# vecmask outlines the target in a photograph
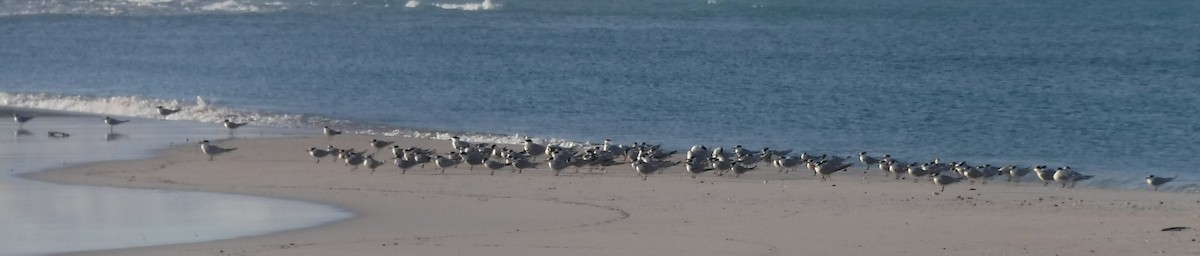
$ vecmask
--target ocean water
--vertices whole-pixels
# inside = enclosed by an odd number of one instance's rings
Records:
[[[1192,166],[1200,147],[1200,17],[1200,2],[1188,0],[1140,1],[1030,0],[1005,1],[875,0],[825,1],[769,0],[461,1],[235,0],[54,0],[0,1],[0,105],[148,117],[154,105],[184,105],[188,110],[172,118],[210,122],[231,118],[267,125],[312,128],[328,125],[363,133],[440,138],[466,133],[474,141],[515,142],[526,136],[554,142],[651,142],[681,149],[691,145],[764,147],[846,155],[861,151],[892,155],[903,161],[967,161],[973,164],[1067,165],[1096,177],[1087,186],[1144,189],[1144,175],[1181,176],[1167,190],[1194,191],[1200,175]]]

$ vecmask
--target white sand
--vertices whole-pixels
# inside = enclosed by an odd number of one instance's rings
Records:
[[[1162,227],[1183,226],[1200,227],[1200,198],[1193,194],[1162,192],[1044,187],[1039,182],[1013,186],[998,179],[987,185],[954,184],[940,195],[931,194],[939,188],[928,182],[894,181],[874,171],[865,176],[861,171],[837,173],[830,182],[820,182],[806,172],[782,175],[766,165],[737,179],[707,174],[692,180],[678,166],[642,182],[628,166],[620,165],[605,174],[567,171],[555,178],[545,167],[519,175],[502,172],[490,177],[482,167],[467,172],[465,164],[442,175],[431,165],[402,174],[390,163],[373,174],[362,168],[354,172],[328,158],[316,165],[304,149],[326,146],[366,148],[369,139],[401,140],[402,147],[417,146],[449,151],[449,142],[364,136],[337,136],[331,141],[321,136],[306,138],[223,141],[215,144],[240,149],[210,162],[193,146],[173,148],[155,159],[104,163],[34,174],[32,178],[59,183],[246,194],[324,203],[343,207],[357,214],[357,218],[312,228],[267,235],[201,243],[80,253],[84,255],[603,255],[1146,255],[1151,254],[1200,255],[1200,231],[1161,232]]]

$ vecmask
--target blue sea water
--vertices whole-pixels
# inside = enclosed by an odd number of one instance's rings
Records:
[[[474,134],[473,140],[511,142],[525,136],[558,141],[595,142],[610,138],[619,143],[650,142],[680,148],[692,145],[765,147],[850,156],[860,151],[892,155],[903,161],[948,160],[976,163],[1068,166],[1099,177],[1088,185],[1139,188],[1145,174],[1182,176],[1172,189],[1193,189],[1200,174],[1192,167],[1200,146],[1200,14],[1200,1],[1092,1],[1074,0],[960,1],[634,0],[594,1],[498,0],[494,1],[198,0],[0,1],[0,105],[149,117],[154,104],[178,104],[197,110],[175,118],[206,121],[236,118],[271,125],[299,127],[331,126],[378,134],[437,137],[449,134]]]

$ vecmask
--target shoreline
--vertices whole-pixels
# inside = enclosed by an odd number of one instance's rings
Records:
[[[1162,232],[1157,229],[1187,225],[1199,219],[1200,202],[1182,193],[1087,188],[1059,189],[1026,182],[1017,187],[1001,182],[985,185],[953,184],[941,195],[930,194],[938,188],[929,183],[918,184],[855,171],[835,174],[831,182],[822,183],[804,174],[779,175],[768,166],[737,179],[706,174],[695,180],[682,175],[677,167],[642,182],[626,165],[614,166],[609,173],[574,173],[570,168],[556,177],[543,168],[521,174],[498,172],[492,177],[482,170],[468,171],[465,165],[440,174],[433,167],[415,168],[402,176],[390,161],[373,174],[364,169],[354,171],[327,158],[317,164],[303,149],[331,144],[340,148],[366,148],[371,137],[397,141],[403,147],[415,146],[448,151],[446,141],[358,135],[339,135],[330,140],[320,136],[219,141],[217,145],[240,148],[209,163],[192,144],[169,147],[150,159],[106,162],[25,174],[30,179],[65,184],[237,194],[302,201],[334,206],[354,214],[351,218],[302,229],[206,242],[72,253],[62,255],[328,255],[335,252],[356,255],[428,255],[465,254],[534,255],[643,253],[728,255],[861,254],[946,255],[1017,251],[1014,246],[1029,254],[1144,254],[1148,253],[1195,254],[1196,231]],[[961,237],[978,237],[979,243],[962,244]]]

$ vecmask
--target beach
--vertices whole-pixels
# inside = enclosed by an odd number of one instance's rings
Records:
[[[391,162],[375,171],[351,168],[326,157],[318,164],[305,150],[311,147],[367,148],[371,139],[393,140],[403,147],[422,147],[444,152],[451,150],[449,141],[361,135],[320,136],[316,131],[312,137],[218,140],[216,145],[239,148],[210,161],[193,145],[179,145],[148,159],[107,162],[26,174],[28,178],[62,184],[252,195],[333,205],[355,214],[353,218],[312,227],[254,236],[207,242],[75,253],[70,255],[623,255],[635,254],[676,255],[1192,255],[1200,253],[1200,234],[1194,230],[1160,231],[1173,226],[1193,227],[1200,219],[1200,201],[1191,193],[1120,189],[1062,188],[1032,180],[1016,185],[996,179],[987,184],[953,183],[942,193],[929,181],[894,180],[874,170],[864,173],[859,164],[825,182],[805,171],[782,174],[765,164],[738,178],[707,173],[693,179],[676,166],[643,181],[627,165],[611,166],[607,173],[567,170],[557,177],[544,166],[518,174],[502,171],[492,175],[481,166],[469,171],[466,163],[442,173],[431,165],[401,173]],[[390,158],[386,149],[375,157]]]

